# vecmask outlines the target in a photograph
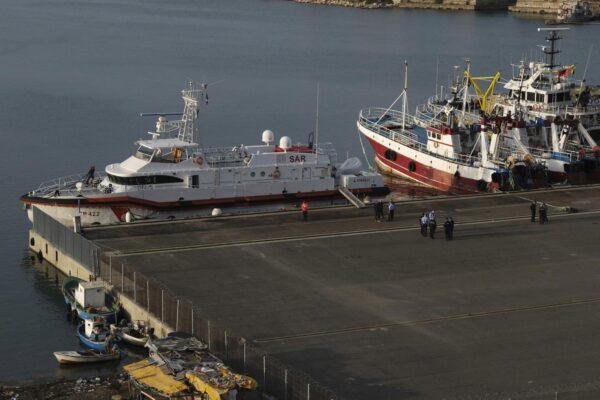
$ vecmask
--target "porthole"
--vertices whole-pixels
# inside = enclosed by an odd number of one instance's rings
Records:
[[[397,155],[398,154],[394,151],[389,149],[387,149],[384,154],[384,157],[389,160],[394,161],[396,161]]]
[[[255,172],[251,172],[250,176],[253,177],[255,177],[256,173],[255,175]]]
[[[265,176],[265,172],[263,171],[261,171],[260,176],[263,177]]]

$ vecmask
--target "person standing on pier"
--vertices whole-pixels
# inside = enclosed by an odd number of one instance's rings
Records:
[[[531,216],[531,222],[533,223],[535,222],[536,212],[536,203],[537,202],[533,201],[530,206]]]
[[[392,222],[394,218],[395,208],[396,208],[395,204],[393,200],[390,200],[388,206],[388,221]]]
[[[455,224],[453,219],[454,218],[450,217],[450,240],[453,240],[453,238],[454,224]]]
[[[308,218],[308,212],[309,208],[308,204],[306,200],[304,200],[301,205],[301,209],[303,217],[303,221],[306,222]]]
[[[426,213],[422,213],[422,215],[420,219],[421,233],[424,237],[427,237],[427,229],[429,222],[429,221],[428,217]]]
[[[428,217],[430,222],[433,221],[435,221],[436,215],[435,216],[435,211],[433,210],[431,210]]]
[[[451,236],[451,225],[450,221],[448,217],[446,217],[444,224],[445,240],[450,240]]]
[[[382,200],[378,200],[375,205],[376,214],[375,218],[377,222],[379,222],[383,221],[384,217],[384,213],[383,209],[384,207],[383,202]]]
[[[433,239],[434,239],[435,232],[437,225],[437,224],[435,219],[429,219],[429,224],[430,238]]]
[[[543,203],[540,205],[539,212],[539,218],[540,224],[545,224],[547,221],[548,223],[547,214],[547,207],[545,203]]]

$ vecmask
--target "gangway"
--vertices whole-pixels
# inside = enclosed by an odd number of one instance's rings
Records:
[[[351,203],[356,207],[360,209],[365,208],[366,208],[366,205],[351,192],[348,188],[340,186],[338,189],[341,194]]]

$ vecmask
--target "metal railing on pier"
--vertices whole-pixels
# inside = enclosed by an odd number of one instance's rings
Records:
[[[190,333],[207,344],[210,351],[234,369],[257,380],[260,390],[277,400],[339,400],[338,396],[306,374],[294,368],[287,366],[275,357],[268,354],[250,340],[206,318],[194,303],[177,295],[156,279],[150,278],[136,270],[134,266],[119,262],[117,257],[102,253],[101,249],[91,241],[34,207],[34,231],[99,277],[113,286],[113,290],[121,293],[134,301],[137,305],[153,315],[159,320],[176,330]],[[203,290],[199,285],[198,290]]]

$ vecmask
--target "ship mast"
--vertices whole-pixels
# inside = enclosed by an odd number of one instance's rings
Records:
[[[406,60],[405,59],[404,68],[404,89],[403,91],[404,95],[403,102],[402,125],[402,129],[405,130],[405,124],[407,109],[407,97],[408,75],[408,64]]]
[[[557,41],[563,39],[556,33],[559,31],[566,31],[570,28],[538,28],[538,31],[541,32],[545,31],[550,33],[546,37],[546,41],[550,43],[550,49],[543,47],[542,52],[546,55],[547,67],[551,70],[559,65],[556,64],[556,55],[560,53],[560,51],[557,46]]]
[[[203,99],[206,104],[208,104],[207,85],[190,81],[182,91],[182,96],[185,105],[181,120],[179,123],[178,139],[185,142],[190,143],[194,143],[195,122],[198,117],[200,103],[198,99]]]
[[[466,59],[467,68],[466,69],[466,75],[464,79],[465,83],[464,84],[463,94],[462,111],[462,115],[460,123],[460,126],[463,127],[465,126],[464,122],[466,110],[467,98],[468,86],[470,74],[470,65],[471,67],[470,59]]]

